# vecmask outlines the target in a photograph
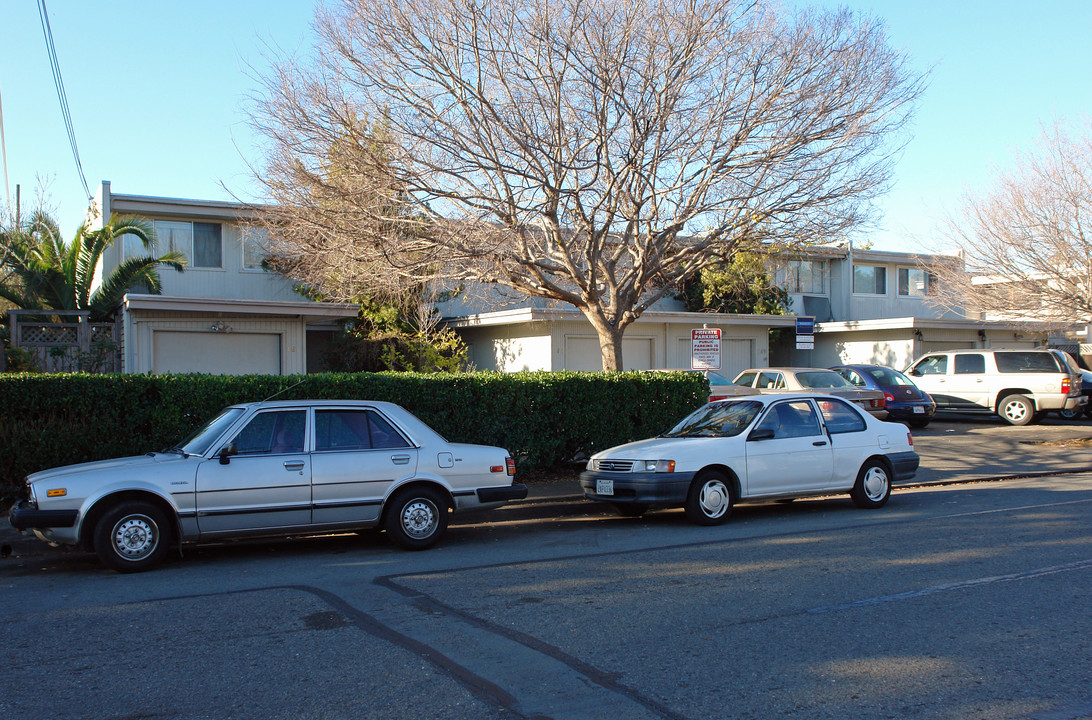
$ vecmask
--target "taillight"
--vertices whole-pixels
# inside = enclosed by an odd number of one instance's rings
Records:
[[[894,403],[895,399],[893,395],[889,393],[885,393],[884,396],[885,402],[890,403]]]
[[[729,396],[726,395],[710,395],[708,399],[709,402],[712,402],[725,399]]]
[[[912,448],[914,444],[912,435],[908,430],[907,435],[907,437],[908,443]]]
[[[872,408],[881,409],[885,407],[885,398],[877,398],[879,399],[873,398],[870,402]]]
[[[511,476],[515,476],[516,472],[515,460],[511,457],[506,457],[506,461],[507,475]]]
[[[1071,379],[1068,377],[1062,380],[1061,387],[1062,392],[1067,395],[1071,393],[1072,383]]]

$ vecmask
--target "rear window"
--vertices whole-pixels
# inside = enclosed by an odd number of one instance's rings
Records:
[[[998,371],[1002,373],[1020,373],[1053,372],[1063,371],[1053,354],[1046,352],[1031,352],[1007,351],[1005,352],[995,352],[994,356]]]
[[[813,389],[834,388],[841,388],[852,387],[851,383],[843,377],[837,373],[832,371],[811,371],[807,372],[796,372],[796,378],[801,387]]]

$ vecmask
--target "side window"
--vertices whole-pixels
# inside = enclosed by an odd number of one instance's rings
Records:
[[[408,441],[384,418],[371,410],[320,410],[316,412],[315,427],[315,451],[335,451],[409,447]]]
[[[1006,373],[1033,372],[1059,372],[1058,359],[1052,353],[1035,352],[1007,351],[1009,352],[998,352],[994,354],[996,364],[999,372]]]
[[[762,372],[759,376],[756,387],[760,389],[777,389],[785,387],[783,379],[779,373],[774,373]]]
[[[918,375],[947,374],[947,355],[940,355],[938,356],[928,356],[919,361],[913,368],[913,372]]]
[[[757,373],[751,372],[743,372],[732,382],[736,385],[747,387],[753,387]]]
[[[784,438],[803,437],[820,435],[821,431],[817,416],[811,404],[806,401],[780,402],[772,406],[757,426],[755,430],[768,429],[773,430],[775,438]]]
[[[834,370],[852,384],[858,386],[864,386],[866,381],[854,370],[847,368],[839,368]]]
[[[845,403],[839,400],[830,399],[819,401],[819,407],[828,430],[831,434],[835,434],[864,431],[866,427],[865,421],[855,410]]]
[[[980,374],[985,372],[985,365],[984,356],[980,354],[961,354],[955,356],[954,370],[955,374]]]
[[[303,452],[306,421],[306,411],[302,410],[262,412],[255,416],[235,437],[231,442],[235,444],[239,455],[294,453]]]

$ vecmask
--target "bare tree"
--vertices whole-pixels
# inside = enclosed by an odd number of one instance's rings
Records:
[[[959,247],[963,260],[962,266],[938,266],[938,293],[934,298],[940,304],[974,318],[1035,321],[1061,327],[1092,318],[1092,205],[1092,123],[1086,121],[1083,134],[1073,135],[1060,123],[1043,132],[1038,148],[1017,157],[1011,170],[999,171],[996,185],[988,194],[964,196],[961,214],[948,220],[946,238]]]
[[[268,191],[279,254],[294,259],[299,278],[322,285],[330,297],[429,276],[505,285],[525,294],[563,301],[581,310],[599,334],[604,369],[620,368],[622,333],[649,305],[711,263],[764,241],[817,242],[839,235],[867,220],[870,200],[884,188],[923,77],[909,70],[904,56],[889,47],[882,23],[845,12],[781,15],[762,0],[488,0],[343,0],[315,18],[320,41],[309,65],[284,60],[265,80],[251,119],[270,144],[258,176]]]

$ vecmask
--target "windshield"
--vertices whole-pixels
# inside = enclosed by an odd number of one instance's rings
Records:
[[[184,441],[171,450],[179,450],[188,455],[204,455],[220,435],[246,411],[242,408],[227,408],[219,415],[205,424]]]
[[[805,371],[807,372],[796,372],[796,378],[801,387],[813,389],[822,388],[850,388],[854,387],[850,382],[837,373],[832,371]]]
[[[744,431],[762,409],[763,403],[754,400],[711,403],[702,407],[687,417],[671,430],[660,437],[709,437],[713,436],[726,437],[735,436]]]

